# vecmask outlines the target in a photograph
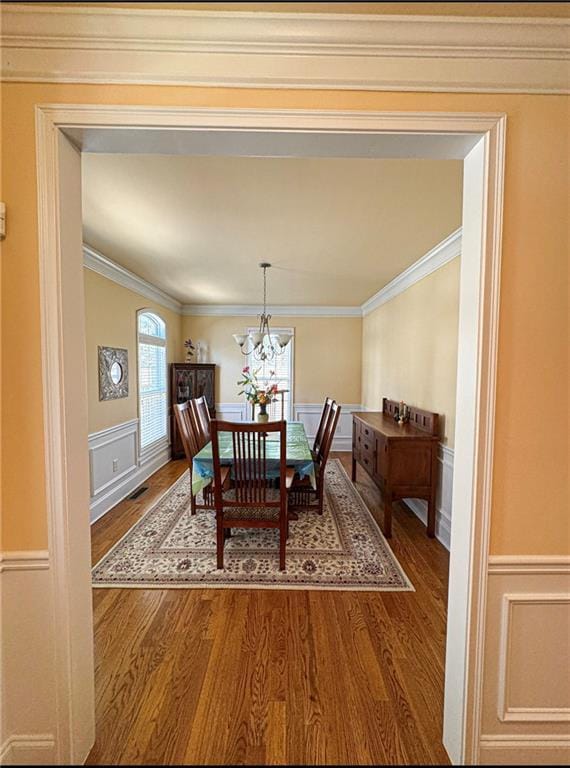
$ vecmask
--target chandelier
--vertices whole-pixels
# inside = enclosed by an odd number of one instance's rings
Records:
[[[273,334],[276,339],[276,344],[270,330],[270,324],[271,315],[267,313],[266,307],[267,285],[267,269],[271,267],[271,263],[263,262],[258,265],[263,269],[263,311],[260,317],[259,330],[246,334],[233,334],[234,339],[239,346],[243,355],[253,355],[254,359],[260,361],[273,360],[275,356],[283,353],[292,336],[290,333],[283,333]]]

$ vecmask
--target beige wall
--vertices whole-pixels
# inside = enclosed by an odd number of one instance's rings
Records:
[[[216,400],[220,402],[242,402],[236,383],[244,363],[244,358],[231,335],[248,327],[257,326],[257,317],[184,317],[86,268],[84,268],[89,434],[137,417],[136,362],[136,314],[139,309],[150,308],[162,317],[167,325],[167,359],[169,363],[185,360],[183,341],[188,337],[208,343],[208,360],[218,364]],[[274,320],[274,327],[293,327],[295,332],[294,360],[295,378],[294,403],[320,403],[327,394],[333,396],[341,403],[360,404],[361,386],[361,344],[362,318],[279,317]],[[99,401],[97,350],[98,345],[128,348],[130,384],[129,397],[110,401]]]
[[[181,318],[178,313],[161,306],[89,269],[84,268],[86,332],[87,377],[88,383],[88,432],[93,433],[138,417],[137,390],[137,339],[136,314],[139,309],[150,308],[165,321],[167,329],[167,362],[182,361],[181,344]],[[129,397],[100,402],[98,390],[98,345],[126,348],[128,352],[129,378]]]
[[[274,317],[273,327],[293,327],[295,332],[294,363],[295,389],[293,395],[293,403],[320,403],[328,394],[342,403],[359,404],[361,391],[361,338],[362,320],[358,317],[336,318],[294,317]],[[236,384],[245,359],[231,334],[258,325],[257,317],[232,317],[190,316],[182,318],[183,338],[205,341],[208,345],[208,359],[218,364],[218,373],[216,398],[218,402],[243,402],[243,397],[239,398]]]
[[[442,442],[450,447],[454,447],[458,328],[460,259],[456,258],[364,317],[362,344],[362,403],[367,409],[381,410],[382,397],[386,396],[440,414]]]
[[[568,117],[568,97],[559,95],[427,93],[194,88],[182,87],[4,83],[2,87],[2,173],[3,199],[7,202],[9,222],[2,255],[2,343],[3,537],[6,550],[45,549],[47,539],[43,429],[42,376],[34,108],[36,104],[81,103],[254,108],[506,113],[508,119],[500,308],[500,324],[491,534],[491,554],[562,554],[568,552]],[[555,408],[555,416],[545,416],[544,402]]]

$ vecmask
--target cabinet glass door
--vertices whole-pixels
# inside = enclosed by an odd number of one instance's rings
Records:
[[[195,397],[194,390],[194,372],[190,370],[180,369],[176,370],[175,391],[176,403],[183,403]]]

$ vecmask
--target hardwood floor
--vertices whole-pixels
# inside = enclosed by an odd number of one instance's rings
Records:
[[[417,590],[401,593],[204,589],[94,589],[97,740],[86,763],[90,764],[450,764],[441,742],[448,561],[448,552],[435,540],[426,538],[424,527],[406,506],[396,503],[391,547]],[[167,465],[148,480],[149,489],[137,501],[124,501],[92,527],[93,562],[97,562],[186,468],[181,460]],[[381,519],[378,490],[359,469],[359,487],[375,517]],[[350,453],[336,455],[349,472]]]

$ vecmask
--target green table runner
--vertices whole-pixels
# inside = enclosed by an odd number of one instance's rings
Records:
[[[300,477],[309,476],[313,488],[316,488],[315,470],[310,448],[303,423],[299,422],[287,422],[287,439],[286,454],[288,467],[293,467]],[[212,481],[214,473],[212,450],[212,443],[208,442],[193,459],[192,493],[195,495]],[[270,433],[267,438],[266,445],[266,457],[267,475],[271,478],[279,477],[280,437],[278,433]],[[231,465],[233,461],[233,450],[231,433],[225,432],[219,432],[220,457],[222,465]]]

